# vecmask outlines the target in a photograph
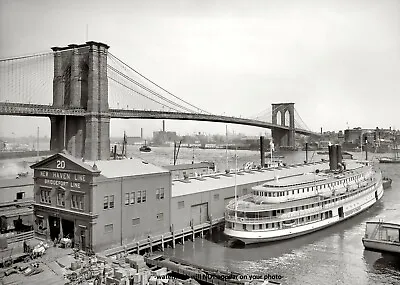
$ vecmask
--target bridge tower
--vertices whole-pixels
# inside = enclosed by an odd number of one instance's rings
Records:
[[[107,56],[109,46],[105,44],[97,42],[86,42],[85,44],[79,45],[69,45],[66,47],[53,47],[54,57],[53,102],[53,107],[59,107],[63,109],[83,109],[87,112],[84,117],[80,116],[55,116],[51,117],[51,131],[50,150],[59,151],[65,149],[74,156],[88,160],[100,160],[109,159],[110,155],[110,117],[108,101]]]
[[[272,105],[272,123],[288,127],[287,131],[283,129],[278,129],[272,128],[272,137],[276,146],[284,147],[290,149],[295,149],[295,123],[294,116],[295,112],[294,107],[294,103],[276,103]]]

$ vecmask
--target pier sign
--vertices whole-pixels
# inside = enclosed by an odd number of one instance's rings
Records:
[[[45,185],[59,186],[64,187],[78,188],[79,190],[81,187],[81,183],[83,183],[87,182],[86,177],[86,175],[82,174],[69,173],[63,172],[59,172],[40,170],[39,173],[39,177],[44,178],[43,181]]]

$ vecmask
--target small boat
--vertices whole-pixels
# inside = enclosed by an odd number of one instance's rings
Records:
[[[379,162],[382,163],[400,163],[400,158],[397,158],[383,157],[379,159]]]
[[[142,146],[138,149],[142,152],[151,152],[151,148],[149,146],[145,145],[143,146]]]
[[[398,154],[398,149],[396,145],[392,150],[394,151],[394,156],[392,157],[381,157],[379,160],[380,163],[400,163],[400,158]]]
[[[366,223],[365,235],[362,239],[362,242],[366,250],[374,251],[383,253],[383,252],[387,253],[400,254],[400,224],[396,223],[386,222],[380,221],[371,221]]]
[[[22,178],[23,177],[27,177],[28,176],[28,172],[21,172],[17,174],[16,179]]]
[[[387,177],[383,177],[382,180],[383,188],[385,189],[390,188],[392,183],[392,179]]]

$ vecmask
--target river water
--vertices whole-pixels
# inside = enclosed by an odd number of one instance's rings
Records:
[[[239,272],[243,274],[263,275],[272,278],[282,277],[278,280],[283,284],[308,284],[312,285],[333,284],[369,285],[378,284],[400,284],[400,261],[396,258],[364,250],[361,240],[364,234],[366,221],[380,219],[400,221],[400,165],[376,164],[382,171],[384,175],[393,179],[392,187],[386,190],[382,199],[369,209],[355,217],[326,229],[304,236],[289,240],[267,244],[248,246],[242,249],[228,248],[224,246],[224,238],[222,234],[216,234],[210,239],[197,239],[193,242],[187,241],[184,246],[179,244],[175,249],[167,249],[167,253],[183,259],[204,265]],[[191,163],[193,158],[195,162],[206,161],[214,161],[221,172],[227,168],[225,150],[209,150],[180,148],[178,163]],[[157,165],[165,165],[173,163],[173,148],[163,147],[152,147],[153,151],[149,153],[140,153],[137,146],[128,146],[128,152],[129,156],[139,157]],[[260,159],[259,151],[237,151],[238,159],[238,168],[250,160],[259,165]],[[284,162],[289,163],[297,163],[305,160],[305,152],[300,151],[285,153]],[[228,150],[228,168],[235,168],[234,151]],[[310,153],[308,158],[316,160],[328,157]],[[356,153],[354,158],[364,158],[360,153]],[[7,169],[7,162],[3,162],[3,170]],[[18,162],[16,167],[22,167],[23,162]],[[370,153],[369,158],[375,158]]]

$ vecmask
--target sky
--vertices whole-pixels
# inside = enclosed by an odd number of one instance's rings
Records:
[[[4,58],[47,51],[54,46],[65,46],[72,43],[81,44],[87,40],[104,42],[109,45],[111,53],[175,95],[211,113],[247,117],[270,111],[272,103],[294,102],[297,112],[310,130],[339,130],[361,126],[365,128],[386,127],[399,128],[398,117],[400,82],[400,1],[394,0],[265,0],[239,1],[235,0],[137,1],[108,1],[0,0],[0,58]],[[49,119],[28,117],[10,117],[0,116],[0,135],[9,135],[13,132],[18,135],[36,134],[38,125],[43,135],[51,133]],[[158,120],[111,120],[111,136],[120,135],[125,129],[129,136],[138,136],[143,126],[145,136],[151,136],[153,130],[161,130],[162,122]],[[225,124],[181,121],[166,121],[166,127],[181,134],[204,133],[225,133]],[[267,131],[259,128],[234,125],[228,125],[229,131],[241,132],[250,135],[258,135]]]

